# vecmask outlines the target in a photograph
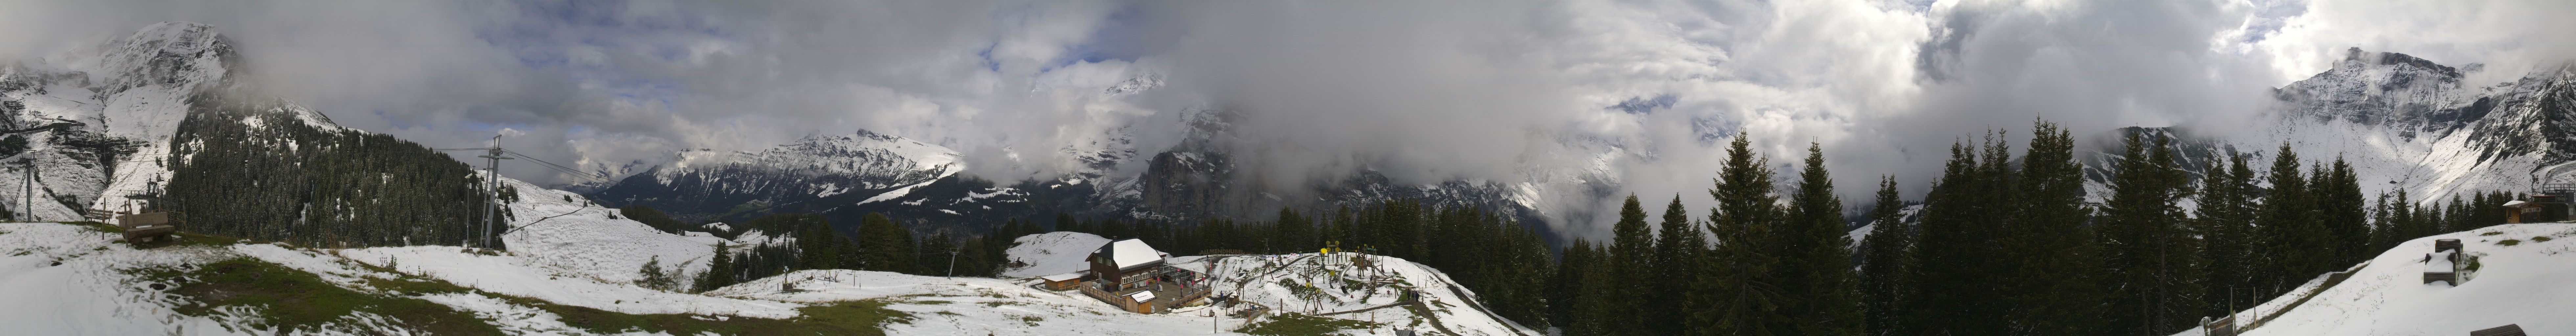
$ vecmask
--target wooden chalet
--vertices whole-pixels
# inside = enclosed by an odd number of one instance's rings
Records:
[[[1174,307],[1201,304],[1210,292],[1208,278],[1196,272],[1171,266],[1164,261],[1170,255],[1156,250],[1139,239],[1128,239],[1109,243],[1094,251],[1088,260],[1090,264],[1088,280],[1074,285],[1088,295],[1131,312],[1148,314],[1164,312]]]

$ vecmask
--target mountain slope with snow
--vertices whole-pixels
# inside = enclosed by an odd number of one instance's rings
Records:
[[[2405,242],[2357,267],[2349,278],[2322,289],[2325,277],[2239,315],[2241,320],[2269,319],[2243,336],[2291,335],[2455,335],[2514,323],[2532,335],[2560,335],[2576,333],[2576,319],[2566,318],[2566,312],[2576,309],[2576,286],[2566,286],[2566,279],[2576,278],[2576,223],[2507,224],[2503,225],[2420,238]],[[2476,256],[2476,269],[2457,285],[2423,282],[2424,259],[2436,239],[2461,239],[2465,254]],[[2200,335],[2197,330],[2176,335]]]

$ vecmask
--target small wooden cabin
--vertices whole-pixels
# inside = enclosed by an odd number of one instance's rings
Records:
[[[1067,273],[1045,276],[1040,278],[1046,288],[1059,291],[1066,290],[1070,290],[1079,285],[1086,277],[1088,271],[1076,271]]]
[[[2502,206],[2508,215],[2505,223],[2510,224],[2524,223],[2526,216],[2536,216],[2541,210],[2540,203],[2517,200],[2505,202]]]

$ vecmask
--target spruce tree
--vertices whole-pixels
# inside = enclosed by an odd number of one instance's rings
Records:
[[[2054,123],[2036,121],[2030,146],[2023,159],[2019,179],[2014,181],[2007,149],[2001,140],[1990,141],[1980,169],[1994,176],[2004,176],[2001,181],[1989,183],[1987,199],[2011,206],[1998,218],[2005,218],[1997,255],[2006,265],[1992,270],[2004,273],[2005,296],[2004,327],[2026,335],[2091,335],[2111,328],[2104,323],[2103,265],[2099,248],[2088,225],[2092,211],[2086,207],[2082,166],[2074,160],[2074,142],[2068,132]]]
[[[1859,290],[1865,325],[1865,335],[1896,335],[1905,333],[1900,317],[1904,311],[1905,273],[1911,265],[1911,229],[1902,219],[1903,206],[1894,176],[1883,176],[1871,216],[1871,231],[1861,248],[1864,254],[1859,281]]]
[[[1590,335],[1578,332],[1592,327],[1582,320],[1580,307],[1590,298],[1586,297],[1582,289],[1582,282],[1586,272],[1596,264],[1595,259],[1590,253],[1594,250],[1589,242],[1581,239],[1577,239],[1562,251],[1562,255],[1547,283],[1548,320],[1555,326],[1565,331],[1564,335]],[[1362,210],[1367,213],[1372,211]]]
[[[2202,196],[2198,198],[2196,224],[2203,237],[2202,260],[2206,263],[2203,272],[2208,280],[2204,285],[2205,312],[2229,313],[2231,308],[2246,306],[2233,304],[2254,298],[2243,290],[2252,287],[2256,264],[2253,253],[2258,250],[2253,223],[2256,209],[2253,202],[2253,193],[2259,191],[2252,181],[2253,174],[2242,155],[2230,154],[2226,169],[2209,169],[2201,182]]]
[[[1945,163],[1943,173],[1924,199],[1915,247],[1915,271],[1898,274],[1907,278],[1901,282],[1913,286],[1907,291],[1902,324],[1911,334],[1932,335],[1966,335],[2001,334],[2005,330],[1993,322],[2002,317],[1999,298],[2006,293],[1994,290],[1994,284],[2003,279],[1991,271],[2002,268],[1994,260],[1998,251],[1991,248],[1997,235],[1993,221],[1999,212],[1989,208],[1998,205],[1986,200],[1989,178],[1978,169],[1978,152],[1965,141],[1951,145],[1951,159]]]
[[[1783,295],[1789,299],[1787,314],[1796,321],[1798,335],[1857,335],[1862,326],[1852,273],[1849,235],[1841,213],[1842,203],[1836,196],[1820,145],[1811,142],[1797,188],[1792,196],[1783,238],[1782,279]]]
[[[2321,240],[2310,239],[2320,233],[2312,215],[2314,203],[2307,195],[2306,178],[2300,173],[2298,157],[2285,142],[2278,150],[2266,179],[2269,185],[2263,198],[2258,222],[2265,249],[2257,254],[2264,265],[2258,286],[2262,290],[2258,297],[2268,296],[2281,293],[2305,280],[2313,264],[2324,262]]]
[[[2367,215],[2363,209],[2366,201],[2360,189],[2357,175],[2352,168],[2342,157],[2338,156],[2326,172],[2326,176],[2312,185],[2316,186],[2314,195],[2318,198],[2323,224],[2330,235],[2335,257],[2327,269],[2332,270],[2370,258],[2374,250],[2368,249],[2368,238]]]
[[[1773,189],[1773,174],[1766,159],[1758,159],[1749,147],[1749,134],[1739,133],[1727,151],[1727,157],[1710,192],[1719,206],[1710,214],[1711,232],[1716,238],[1716,244],[1701,271],[1699,291],[1689,292],[1694,310],[1687,329],[1699,335],[1776,335],[1794,332],[1795,324],[1781,313],[1788,300],[1782,291],[1780,278],[1783,232],[1778,228],[1783,220]]]
[[[1619,220],[1613,225],[1613,238],[1609,247],[1610,261],[1607,272],[1599,272],[1608,276],[1612,298],[1602,304],[1606,312],[1600,316],[1605,327],[1604,333],[1608,335],[1648,335],[1640,326],[1644,325],[1641,303],[1649,299],[1653,293],[1648,292],[1650,276],[1647,259],[1654,250],[1651,229],[1646,222],[1646,215],[1637,197],[1632,194],[1625,199],[1621,208]]]
[[[2170,146],[2169,137],[2156,136],[2151,145],[2142,133],[2131,133],[2110,184],[2111,194],[2106,201],[2101,239],[2108,268],[2120,270],[2111,280],[2114,291],[2110,297],[2112,325],[2119,334],[2138,335],[2162,335],[2192,325],[2204,306],[2198,301],[2203,291],[2196,286],[2204,279],[2198,271],[2199,243],[2183,220],[2184,216],[2177,203],[2190,192]]]
[[[713,256],[707,270],[701,273],[699,279],[695,283],[695,292],[703,292],[732,285],[737,271],[732,260],[727,241],[721,241],[715,246]]]
[[[1707,243],[1704,234],[1689,216],[1681,201],[1680,195],[1676,194],[1663,212],[1654,253],[1652,269],[1656,271],[1654,288],[1670,297],[1669,293],[1686,293],[1697,290],[1694,285]],[[1684,322],[1689,317],[1684,309],[1658,309],[1645,309],[1647,320],[1644,328],[1649,334],[1664,335],[1679,335],[1685,333]]]

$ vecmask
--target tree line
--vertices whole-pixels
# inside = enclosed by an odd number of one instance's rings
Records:
[[[2109,172],[2107,193],[2099,204],[2087,204],[2067,131],[2042,121],[2018,159],[1996,133],[1981,143],[1956,143],[1942,175],[1924,198],[1918,223],[1903,221],[1894,179],[1883,180],[1858,273],[1863,333],[1874,335],[2162,335],[2189,329],[2202,317],[2215,317],[2259,303],[2327,273],[2339,271],[2413,238],[2503,223],[2502,212],[2481,210],[2520,196],[2497,192],[2478,193],[2467,202],[2454,197],[2449,206],[2418,207],[2402,193],[2381,195],[2375,205],[2366,200],[2352,166],[2340,159],[2304,162],[2286,143],[2275,151],[2267,171],[2255,172],[2244,154],[2226,153],[2224,168],[2211,167],[2194,179],[2165,135],[2130,134]]]
[[[799,269],[845,268],[946,275],[947,251],[956,251],[956,275],[989,276],[1008,262],[1002,252],[1018,237],[1053,231],[1085,232],[1113,239],[1137,238],[1174,253],[1304,253],[1336,242],[1345,250],[1403,258],[1443,270],[1473,290],[1485,305],[1507,319],[1571,335],[2161,335],[2188,329],[2200,319],[2247,307],[2418,237],[2501,224],[2505,214],[2484,209],[2525,195],[2484,191],[2442,202],[2417,202],[2401,190],[2365,198],[2353,167],[2342,160],[2304,161],[2285,144],[2259,172],[2250,156],[2230,151],[2201,173],[2188,170],[2165,135],[2130,134],[2107,170],[2107,194],[2088,196],[2070,132],[2042,120],[2018,154],[1998,130],[1979,141],[1955,142],[1942,173],[1918,203],[1905,202],[1894,177],[1882,177],[1866,216],[1866,236],[1855,243],[1820,146],[1813,143],[1784,191],[1772,164],[1741,135],[1729,144],[1707,195],[1716,205],[1693,215],[1677,194],[1655,215],[1635,196],[1626,197],[1607,240],[1573,239],[1554,254],[1537,231],[1492,211],[1401,200],[1346,206],[1314,214],[1283,208],[1275,218],[1249,221],[1215,218],[1186,222],[1057,216],[1051,226],[1012,218],[976,236],[918,235],[876,214],[847,233],[812,215],[776,215],[745,224],[769,232],[788,232],[795,242],[725,254],[718,271],[700,280],[702,289]]]

